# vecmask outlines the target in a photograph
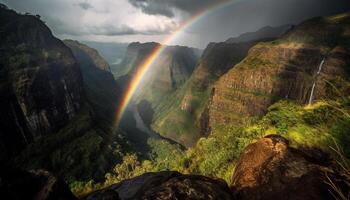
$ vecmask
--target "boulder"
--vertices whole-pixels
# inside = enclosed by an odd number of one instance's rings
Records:
[[[279,135],[270,135],[247,146],[241,155],[232,180],[233,184],[232,188],[234,196],[238,199],[243,200],[254,200],[281,199],[306,200],[317,199],[321,200],[332,199],[332,196],[328,193],[329,189],[324,181],[324,170],[327,170],[328,163],[327,155],[315,150],[298,150],[289,146],[289,141]]]
[[[42,170],[33,171],[29,172],[10,168],[0,169],[0,199],[19,200],[25,199],[40,200],[77,200],[77,199],[70,190],[67,184],[61,179],[56,177],[50,173],[46,171]]]
[[[113,185],[106,189],[94,192],[83,199],[87,200],[108,199],[104,196],[110,195],[113,191],[119,194],[119,198],[123,200],[129,199],[158,200],[186,199],[225,200],[231,200],[232,196],[227,184],[223,181],[197,175],[184,175],[177,172],[165,171],[163,172],[151,173],[147,173],[129,180],[125,180],[120,183]]]

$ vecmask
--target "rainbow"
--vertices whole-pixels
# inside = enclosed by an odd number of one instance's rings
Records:
[[[122,99],[121,100],[115,113],[115,117],[113,121],[113,127],[119,126],[118,125],[128,105],[139,85],[144,76],[148,71],[152,65],[162,53],[166,49],[166,45],[167,45],[173,41],[184,31],[189,27],[211,13],[227,6],[233,3],[236,3],[241,0],[223,0],[222,2],[212,5],[208,8],[202,11],[198,12],[195,16],[191,18],[183,24],[173,33],[160,44],[156,47],[148,57],[144,59],[138,67],[131,80]]]

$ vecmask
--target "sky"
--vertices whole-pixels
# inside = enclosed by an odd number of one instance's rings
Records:
[[[176,31],[183,24],[192,17],[203,12],[208,13],[198,21],[179,34],[176,40],[171,41],[171,45],[183,45],[200,48],[204,48],[210,42],[219,42],[246,32],[255,31],[265,26],[278,26],[288,24],[298,24],[303,20],[313,17],[334,14],[350,10],[350,0],[0,0],[0,2],[17,11],[23,13],[27,12],[40,15],[42,20],[48,25],[56,36],[62,39],[73,39],[81,41],[116,42],[128,43],[137,41],[142,42],[162,42]],[[232,1],[232,3],[222,8],[211,11],[212,7],[226,1]]]

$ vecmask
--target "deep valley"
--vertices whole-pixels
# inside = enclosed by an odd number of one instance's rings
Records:
[[[101,40],[82,40],[57,37],[60,32],[48,25],[51,21],[38,15],[19,12],[0,3],[0,199],[26,199],[45,200],[82,199],[86,200],[119,199],[125,200],[134,199],[174,199],[257,200],[278,199],[299,200],[328,199],[349,200],[350,184],[350,6],[343,12],[328,13],[311,17],[294,24],[287,23],[277,26],[266,25],[239,35],[228,37],[220,42],[207,41],[205,49],[170,43],[152,42],[103,42],[108,37],[129,35],[133,38],[143,34],[148,36],[159,33],[153,29],[145,33],[122,26],[120,32],[104,33],[105,29],[91,29]],[[156,1],[136,1],[127,1],[132,6],[139,6],[141,11],[154,18],[154,24],[161,23],[155,19],[177,15],[157,6],[148,8]],[[87,3],[75,5],[86,11],[92,9],[103,12]],[[185,25],[183,29],[190,33],[189,25]],[[179,31],[161,33],[176,35]]]

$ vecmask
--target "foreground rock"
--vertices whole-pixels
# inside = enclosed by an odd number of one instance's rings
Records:
[[[61,179],[57,178],[50,173],[46,171],[40,170],[30,172],[26,172],[18,170],[10,169],[5,169],[1,168],[0,173],[0,199],[19,200],[25,199],[40,200],[75,200],[77,199],[72,193],[69,189],[68,185]]]
[[[242,200],[255,200],[280,199],[307,200],[316,199],[320,200],[333,199],[328,192],[327,186],[322,179],[324,175],[326,156],[319,152],[311,151],[300,151],[289,146],[288,140],[276,135],[270,135],[252,144],[248,145],[241,156],[233,177],[233,190],[236,198]]]
[[[123,200],[130,199],[157,200],[194,199],[217,200],[228,200],[233,199],[229,188],[225,182],[219,180],[215,180],[207,177],[195,175],[184,175],[177,172],[160,172],[156,173],[147,173],[132,179],[126,180],[118,184],[113,185],[107,189],[95,192],[86,197],[85,200],[115,199],[119,199],[115,196],[119,194],[119,198]]]

